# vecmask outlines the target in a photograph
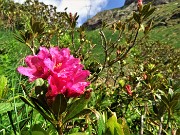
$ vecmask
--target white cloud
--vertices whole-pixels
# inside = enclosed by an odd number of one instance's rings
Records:
[[[102,10],[102,8],[106,6],[108,2],[108,0],[40,0],[38,1],[43,2],[48,5],[51,4],[55,6],[57,6],[57,10],[60,11],[65,11],[63,10],[67,7],[68,8],[67,11],[70,12],[75,13],[77,12],[79,16],[78,23],[78,25],[81,25],[85,19],[86,20],[89,16],[90,17],[94,15],[98,12]],[[16,2],[22,3],[26,0],[13,0]]]
[[[17,2],[22,4],[25,0],[14,0],[14,2]]]

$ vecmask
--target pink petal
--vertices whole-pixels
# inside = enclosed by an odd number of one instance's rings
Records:
[[[30,81],[34,81],[36,79],[33,75],[33,74],[35,71],[36,70],[31,68],[25,67],[18,67],[18,69],[17,69],[19,73],[24,74],[22,75],[28,76]]]
[[[40,47],[40,50],[37,56],[41,59],[44,59],[50,57],[50,54],[48,49],[44,47]]]

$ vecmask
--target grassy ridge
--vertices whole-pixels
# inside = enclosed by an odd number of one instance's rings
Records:
[[[179,16],[180,10],[179,5],[180,7],[180,0],[175,0],[177,1],[166,4],[156,6],[156,10],[155,11],[150,17],[147,21],[151,20],[152,19],[154,20],[153,25],[154,23],[154,26],[152,30],[149,34],[149,39],[153,41],[158,41],[163,43],[164,44],[168,44],[174,46],[178,48],[180,47],[180,41],[179,37],[180,33],[180,23],[179,25],[180,20]],[[95,31],[88,31],[87,33],[87,37],[97,44],[100,44],[101,41],[99,36],[98,35],[98,30],[93,30]],[[111,35],[111,32],[107,30],[106,29],[106,33],[107,37],[112,38],[112,40],[115,40],[117,36],[115,33],[115,35]],[[120,9],[113,9],[113,11],[119,12]],[[127,10],[123,9],[122,12],[124,12]]]
[[[157,27],[155,28],[151,31],[149,36],[151,40],[156,41],[160,41],[160,42],[174,46],[178,48],[180,48],[180,37],[179,39],[180,31],[180,24],[178,24],[174,26],[165,26]]]

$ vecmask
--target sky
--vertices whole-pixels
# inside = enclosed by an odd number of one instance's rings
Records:
[[[84,23],[87,19],[95,15],[99,12],[105,10],[116,8],[123,6],[125,0],[39,0],[39,2],[43,2],[48,5],[50,4],[56,6],[58,11],[64,11],[64,10],[67,6],[67,12],[78,13],[79,17],[78,22],[78,26],[79,26]],[[13,0],[16,2],[22,3],[26,0]]]

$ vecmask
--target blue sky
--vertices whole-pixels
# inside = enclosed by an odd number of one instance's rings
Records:
[[[67,11],[70,12],[74,13],[77,12],[79,16],[78,23],[78,25],[80,25],[84,23],[87,19],[95,15],[99,12],[104,10],[116,8],[123,6],[125,0],[40,0],[38,1],[43,2],[48,5],[51,4],[55,6],[57,6],[57,10],[60,11],[64,11],[65,8],[68,7]],[[13,0],[16,2],[22,3],[26,0]]]
[[[124,5],[125,0],[108,0],[108,4],[107,5],[104,9],[109,9],[116,8],[120,7]]]

